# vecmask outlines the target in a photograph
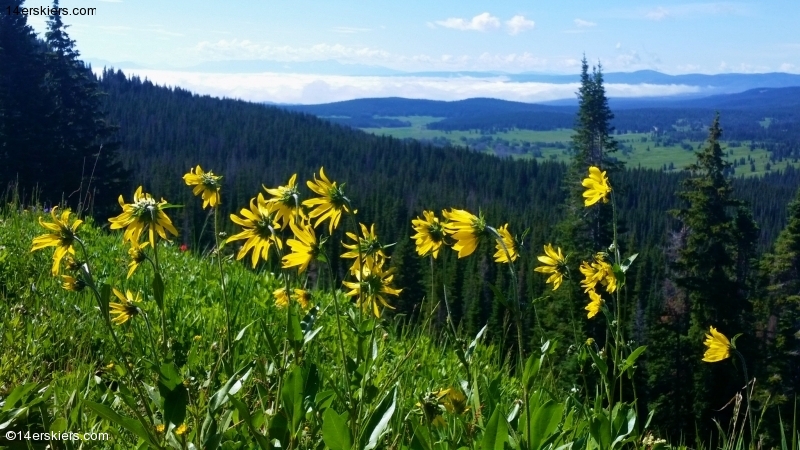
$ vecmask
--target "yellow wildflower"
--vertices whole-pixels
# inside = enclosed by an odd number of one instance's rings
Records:
[[[189,170],[191,171],[183,176],[185,183],[189,186],[194,186],[193,190],[193,194],[202,196],[204,209],[209,206],[213,208],[220,204],[220,193],[222,176],[215,176],[212,171],[204,172],[199,164],[195,168]]]
[[[362,261],[369,267],[375,265],[382,266],[386,259],[389,259],[384,252],[383,247],[378,240],[373,223],[369,229],[364,224],[360,224],[360,226],[363,237],[359,237],[355,234],[350,232],[345,233],[347,237],[355,242],[351,244],[341,243],[349,251],[341,255],[342,258],[355,260],[350,270],[353,274],[360,270]],[[359,253],[361,257],[359,261]]]
[[[593,289],[588,291],[590,299],[590,303],[585,307],[585,310],[588,311],[587,317],[590,319],[597,315],[601,311],[603,303],[604,303],[600,295]]]
[[[262,186],[269,195],[273,196],[267,202],[275,205],[276,219],[280,221],[285,228],[292,221],[296,221],[297,217],[303,214],[300,206],[299,195],[299,191],[296,182],[297,174],[293,174],[286,185],[271,189]]]
[[[496,246],[497,252],[493,255],[497,263],[508,263],[514,261],[518,258],[518,254],[516,242],[514,238],[508,230],[508,223],[497,229],[498,234],[500,235],[501,239],[496,239]]]
[[[308,187],[321,197],[305,200],[302,205],[315,208],[309,213],[309,217],[316,220],[314,226],[316,227],[326,219],[330,219],[329,226],[329,233],[332,234],[334,229],[337,228],[343,211],[349,213],[349,199],[345,196],[341,186],[337,186],[337,183],[329,181],[324,172],[324,168],[321,168],[319,180],[314,174],[314,181],[307,182]]]
[[[589,176],[582,181],[582,185],[587,188],[583,195],[586,207],[593,205],[602,199],[604,203],[608,202],[607,196],[612,190],[608,182],[605,171],[601,171],[598,167],[592,166],[589,169]]]
[[[709,334],[706,334],[704,344],[707,348],[701,361],[708,362],[716,362],[721,361],[730,357],[731,343],[725,335],[719,332],[711,325]]]
[[[551,244],[545,244],[544,249],[545,255],[539,256],[538,260],[546,265],[534,268],[534,271],[542,273],[549,273],[551,274],[546,281],[546,283],[554,283],[553,291],[557,290],[563,282],[564,275],[567,273],[566,264],[566,259],[563,255],[560,247],[555,250]]]
[[[114,287],[113,294],[123,303],[110,302],[109,304],[110,314],[116,316],[111,319],[111,322],[120,325],[126,322],[140,313],[141,311],[136,304],[140,302],[140,294],[137,292],[135,298],[129,289],[124,295]]]
[[[344,295],[350,297],[358,297],[357,306],[361,307],[365,311],[371,310],[376,317],[380,317],[381,312],[380,307],[385,307],[390,309],[394,309],[386,300],[386,295],[392,295],[396,296],[400,294],[403,289],[396,289],[389,286],[393,279],[393,269],[384,271],[378,266],[364,267],[363,270],[354,274],[357,281],[353,282],[344,281],[343,284],[351,290]]]
[[[52,275],[57,275],[60,271],[60,261],[68,254],[74,255],[75,253],[73,245],[77,228],[84,222],[77,218],[70,226],[69,221],[70,211],[66,210],[62,212],[60,218],[56,216],[58,206],[54,206],[50,212],[54,223],[43,222],[41,217],[38,219],[41,226],[52,232],[48,234],[41,235],[33,239],[31,251],[32,252],[48,247],[56,247],[53,257],[53,264],[51,270]]]
[[[422,256],[432,255],[434,259],[438,257],[439,250],[444,241],[445,233],[443,225],[432,211],[423,211],[424,219],[417,218],[412,220],[412,227],[418,233],[410,237],[415,240],[417,253]]]
[[[144,262],[147,258],[147,257],[143,250],[143,249],[149,245],[149,242],[145,242],[140,245],[137,241],[132,241],[130,249],[128,251],[129,257],[131,261],[129,264],[129,269],[127,274],[127,278],[130,278],[143,261]]]
[[[139,186],[134,194],[133,203],[125,204],[122,195],[119,196],[118,201],[123,210],[120,215],[109,219],[111,229],[125,229],[123,236],[124,241],[139,242],[142,234],[146,229],[149,233],[149,241],[151,246],[155,247],[155,236],[156,232],[162,239],[167,239],[167,231],[176,237],[178,233],[168,216],[164,213],[163,208],[168,203],[163,199],[157,203],[150,194],[141,192],[143,187]]]
[[[458,251],[458,258],[462,258],[468,256],[474,252],[480,239],[485,233],[486,224],[482,216],[478,217],[464,210],[452,209],[449,211],[442,211],[443,216],[447,221],[444,225],[445,231],[458,241],[453,246],[453,250]]]
[[[277,232],[281,228],[275,217],[274,206],[266,201],[260,193],[257,198],[252,198],[250,202],[250,208],[241,208],[240,213],[241,217],[231,213],[230,218],[234,223],[243,227],[243,231],[228,238],[226,242],[246,239],[245,243],[238,253],[236,259],[240,260],[244,258],[246,254],[252,250],[251,259],[252,266],[255,267],[260,259],[267,261],[269,257],[269,250],[273,244],[278,249],[283,249],[283,244]]]
[[[292,249],[292,253],[283,257],[282,261],[284,269],[294,267],[298,267],[298,272],[301,273],[305,271],[311,261],[317,257],[320,251],[318,242],[313,227],[309,224],[303,223],[295,226],[294,222],[290,222],[290,226],[296,239],[288,239],[287,244]]]

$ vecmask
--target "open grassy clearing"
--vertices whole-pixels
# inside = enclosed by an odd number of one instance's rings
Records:
[[[411,127],[385,128],[364,128],[363,131],[379,135],[387,135],[402,139],[417,139],[443,145],[447,144],[467,146],[478,151],[511,157],[515,159],[536,159],[566,162],[570,159],[568,148],[573,132],[569,129],[542,131],[516,129],[491,133],[483,133],[479,130],[457,131],[445,131],[426,128],[427,124],[442,120],[436,117],[409,116],[392,118],[411,122]],[[683,141],[679,144],[662,146],[660,142],[664,137],[649,133],[623,133],[615,136],[621,145],[618,157],[630,167],[637,167],[675,171],[680,170],[695,161],[695,151],[703,145],[702,141]],[[736,164],[735,175],[740,176],[762,175],[771,171],[782,170],[791,165],[800,168],[800,163],[786,160],[779,162],[771,162],[769,152],[762,148],[750,148],[750,142],[735,142],[736,145],[723,144],[728,162]],[[769,119],[765,119],[762,126],[769,126]]]

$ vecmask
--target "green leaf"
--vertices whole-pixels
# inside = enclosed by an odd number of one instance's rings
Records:
[[[484,325],[473,340],[469,345],[465,353],[465,359],[470,362],[472,354],[477,346],[478,343],[482,337],[485,333],[488,327],[488,324]]]
[[[101,312],[105,318],[109,316],[109,303],[112,293],[112,289],[110,285],[103,283],[100,287],[100,300]]]
[[[606,416],[607,412],[603,411],[591,418],[589,428],[590,434],[597,444],[602,449],[611,449],[611,426],[610,422]]]
[[[263,320],[261,323],[263,333],[268,347],[272,357],[275,358],[281,353],[277,346],[272,335],[267,329],[266,325]]]
[[[281,395],[284,408],[289,417],[291,424],[291,433],[297,432],[303,417],[304,380],[301,367],[295,366],[287,376],[284,382],[284,386]]]
[[[637,257],[638,253],[630,256],[623,261],[620,267],[621,270],[624,274],[629,269],[633,262]]]
[[[530,449],[535,450],[539,448],[541,442],[549,438],[556,429],[562,418],[564,410],[563,405],[555,403],[551,400],[539,407],[533,415],[533,419],[531,425]]]
[[[163,280],[160,273],[156,272],[152,283],[152,287],[153,291],[154,299],[159,309],[163,311],[164,298],[164,294],[165,288]]]
[[[631,353],[626,359],[621,370],[623,372],[627,371],[630,368],[632,368],[636,361],[642,353],[646,350],[647,346],[640,346]]]
[[[309,310],[306,314],[302,320],[300,325],[304,335],[306,335],[312,331],[315,322],[316,322],[320,308],[317,304]]]
[[[589,353],[593,361],[597,367],[604,381],[607,383],[609,382],[608,377],[608,367],[604,360],[593,350],[590,348]]]
[[[291,308],[289,314],[289,319],[287,325],[286,338],[295,346],[301,342],[302,342],[304,337],[299,318],[297,312],[294,308]]]
[[[523,373],[523,380],[530,389],[533,385],[534,379],[539,372],[541,367],[542,361],[540,358],[536,358],[534,355],[530,355],[526,362],[525,367]]]
[[[240,417],[245,423],[261,449],[270,449],[271,447],[268,440],[258,431],[258,427],[254,424],[252,416],[246,404],[240,400],[230,395],[228,400],[232,403],[239,413]]]
[[[363,450],[370,450],[376,448],[382,436],[387,429],[392,416],[396,408],[397,386],[388,394],[387,394],[378,406],[373,412],[365,429],[368,439],[366,444]]]
[[[234,342],[238,342],[243,338],[245,333],[248,328],[256,322],[255,320],[244,327],[239,331],[234,339]]]
[[[217,412],[228,400],[228,394],[231,392],[236,392],[241,387],[241,383],[248,378],[251,370],[252,363],[249,363],[236,372],[219,390],[212,395],[209,401],[209,408],[208,410],[210,414]]]
[[[99,416],[123,428],[148,442],[153,446],[158,447],[157,443],[153,441],[151,437],[141,423],[133,419],[124,417],[120,415],[107,406],[102,404],[92,402],[88,400],[82,400],[83,404],[93,411]]]
[[[323,415],[322,436],[325,445],[331,450],[350,450],[352,445],[350,433],[347,424],[347,420],[346,413],[341,415],[335,412],[332,408],[328,408]]]
[[[421,424],[415,423],[417,422],[412,422],[412,426],[414,434],[411,443],[410,450],[433,450],[431,443],[430,431],[427,427]]]
[[[182,384],[183,379],[177,367],[173,362],[162,364],[159,368],[159,372],[160,376],[159,381],[161,383],[170,390],[174,389],[178,385]]]
[[[508,439],[508,428],[504,417],[500,412],[500,408],[495,408],[493,413],[486,426],[481,444],[482,450],[504,450],[504,446]]]

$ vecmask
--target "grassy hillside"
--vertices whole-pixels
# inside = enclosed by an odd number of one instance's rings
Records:
[[[376,302],[370,289],[357,296],[324,278],[325,258],[318,257],[305,274],[286,267],[275,273],[252,269],[235,258],[239,246],[227,244],[212,252],[198,253],[156,237],[132,277],[127,278],[132,254],[121,233],[102,231],[103,223],[74,224],[75,215],[49,214],[38,208],[22,208],[15,201],[5,202],[0,217],[0,330],[3,353],[0,370],[0,429],[5,430],[0,445],[13,445],[29,433],[90,432],[92,448],[275,448],[303,449],[550,448],[688,448],[679,442],[669,447],[633,397],[617,400],[613,389],[627,385],[646,346],[633,348],[616,328],[609,348],[577,334],[573,343],[544,340],[527,355],[505,354],[483,340],[504,329],[484,329],[476,336],[467,336],[452,327],[431,333],[425,314],[416,327],[407,327],[407,318],[356,306],[353,301]],[[31,253],[31,243],[58,222],[70,229],[53,238],[75,249],[75,264],[64,261],[60,277],[51,276],[52,249]],[[558,346],[569,346],[568,358],[581,370],[583,383],[564,388],[555,351]],[[279,288],[307,289],[307,304],[296,299],[279,305]],[[748,445],[741,434],[710,444],[720,448]],[[390,277],[373,286],[391,299]],[[79,449],[80,442],[46,438],[52,444]],[[163,209],[178,222],[181,210]],[[505,303],[522,302],[510,290]],[[328,242],[331,252],[341,248],[339,242]],[[293,236],[283,229],[277,236],[282,240]],[[376,261],[369,270],[380,271]]]

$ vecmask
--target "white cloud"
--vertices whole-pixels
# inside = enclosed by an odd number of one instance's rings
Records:
[[[783,63],[780,67],[780,72],[797,73],[800,69],[796,65],[788,63]]]
[[[645,15],[645,17],[651,20],[659,21],[665,18],[669,17],[670,14],[668,10],[662,7],[658,7],[654,9],[649,11]]]
[[[723,2],[718,2],[714,3],[693,3],[671,6],[668,8],[661,6],[645,11],[643,17],[651,20],[658,21],[670,18],[694,18],[703,16],[738,15],[746,15],[748,11],[746,7],[739,3]]]
[[[531,20],[526,19],[523,15],[515,15],[509,20],[505,22],[506,26],[510,35],[516,35],[526,30],[533,29],[535,26],[535,22]]]
[[[302,61],[339,59],[353,61],[368,60],[374,62],[387,60],[391,55],[383,50],[367,47],[350,47],[339,44],[319,44],[307,47],[277,46],[257,43],[247,40],[232,39],[213,42],[203,41],[194,46],[192,51],[203,60],[257,60],[261,59],[285,61]]]
[[[338,27],[334,27],[330,30],[336,33],[350,34],[366,32],[371,31],[371,29],[367,28],[348,27],[344,26],[340,26]]]
[[[261,102],[294,103],[312,104],[371,97],[386,97],[393,96],[442,100],[458,100],[477,97],[487,97],[528,102],[537,102],[574,97],[574,93],[579,87],[578,83],[561,84],[508,82],[504,77],[480,78],[465,77],[447,78],[421,77],[358,77],[325,75],[263,73],[253,74],[230,74],[145,70],[130,70],[128,75],[137,75],[158,84],[181,87],[202,94]],[[662,96],[697,92],[699,87],[680,85],[640,85],[606,84],[606,92],[612,97]]]
[[[577,17],[574,21],[575,25],[579,28],[588,28],[595,27],[597,24],[593,22],[588,21],[578,18]]]
[[[485,12],[474,17],[469,21],[462,18],[451,18],[441,21],[436,21],[435,23],[443,27],[467,31],[486,31],[490,29],[495,29],[500,27],[500,20],[489,13]]]
[[[743,63],[731,65],[722,60],[718,68],[718,73],[766,73],[771,71],[771,68],[769,66],[746,64],[748,63]]]

